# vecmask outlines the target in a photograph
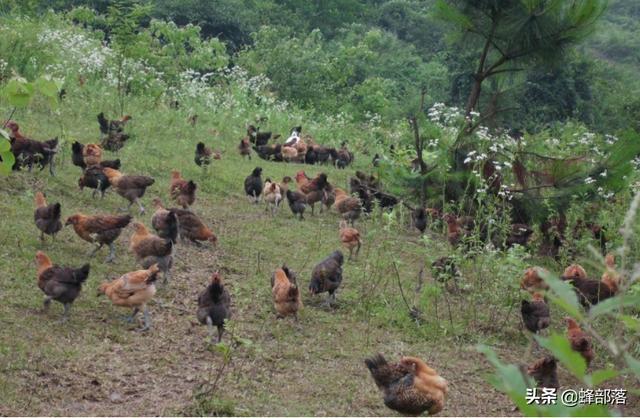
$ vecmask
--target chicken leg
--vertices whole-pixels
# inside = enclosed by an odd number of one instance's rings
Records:
[[[137,331],[141,332],[148,331],[150,328],[151,324],[151,320],[148,309],[145,305],[143,313],[144,323],[143,327],[137,330]]]
[[[64,303],[64,309],[62,318],[57,322],[60,323],[66,323],[69,317],[69,312],[71,304],[69,303]]]
[[[44,298],[43,305],[43,312],[46,313],[48,312],[51,302],[52,298],[48,296]]]
[[[110,249],[108,257],[106,258],[105,263],[110,263],[114,261],[115,259],[115,247],[114,243],[110,243],[109,245],[109,249]]]
[[[98,243],[100,244],[94,248],[88,255],[89,258],[91,258],[102,248],[103,244],[102,243]]]

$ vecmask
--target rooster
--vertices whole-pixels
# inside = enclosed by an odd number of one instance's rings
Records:
[[[77,269],[66,267],[62,267],[53,264],[48,256],[43,251],[37,251],[36,257],[38,286],[46,296],[44,300],[44,310],[48,310],[51,300],[57,301],[63,304],[64,310],[62,322],[65,322],[68,318],[68,313],[71,305],[79,295],[83,283],[87,280],[90,270],[90,265],[86,264]]]
[[[422,360],[414,357],[402,357],[399,363],[388,363],[383,355],[379,354],[364,361],[379,389],[383,392],[385,405],[391,409],[406,415],[416,416],[428,411],[429,415],[433,415],[442,411],[448,390],[448,382]]]
[[[208,326],[211,339],[213,339],[213,326],[217,326],[218,336],[218,342],[221,341],[224,329],[224,324],[226,320],[231,318],[231,300],[229,292],[225,287],[219,273],[215,272],[211,277],[211,281],[207,288],[199,295],[197,317],[199,322]]]
[[[56,203],[48,205],[42,192],[37,191],[35,195],[35,204],[36,208],[34,212],[34,220],[37,227],[41,232],[40,238],[41,242],[45,239],[44,235],[51,235],[54,241],[57,233],[62,229],[61,216],[61,207],[60,203]]]

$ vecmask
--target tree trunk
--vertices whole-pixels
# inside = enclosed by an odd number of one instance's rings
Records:
[[[465,114],[468,115],[476,108],[480,97],[481,91],[481,87],[483,79],[480,75],[474,75],[474,83],[468,99],[465,111]]]

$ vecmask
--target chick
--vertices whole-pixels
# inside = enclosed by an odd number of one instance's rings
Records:
[[[330,306],[332,301],[335,302],[336,298],[335,293],[342,281],[342,265],[344,261],[344,257],[341,251],[337,250],[327,257],[314,267],[310,284],[309,289],[311,295],[315,295],[321,293],[328,292],[329,294],[325,304]]]
[[[218,342],[221,341],[224,330],[224,321],[231,318],[231,312],[230,307],[231,303],[230,294],[224,285],[221,277],[217,271],[211,276],[211,281],[207,288],[199,295],[197,317],[199,322],[208,326],[211,339],[213,339],[213,326],[217,326],[218,336]]]

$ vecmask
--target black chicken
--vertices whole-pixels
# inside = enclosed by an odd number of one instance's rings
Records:
[[[262,192],[263,187],[263,183],[261,177],[262,169],[261,167],[257,167],[253,170],[252,174],[245,178],[244,187],[246,195],[250,197],[256,205],[259,201],[259,198]]]
[[[344,257],[341,251],[337,250],[327,257],[314,267],[309,288],[311,294],[314,295],[321,293],[328,292],[329,295],[326,301],[326,305],[331,305],[332,300],[335,303],[336,297],[335,293],[342,281],[342,266],[344,261]]]

